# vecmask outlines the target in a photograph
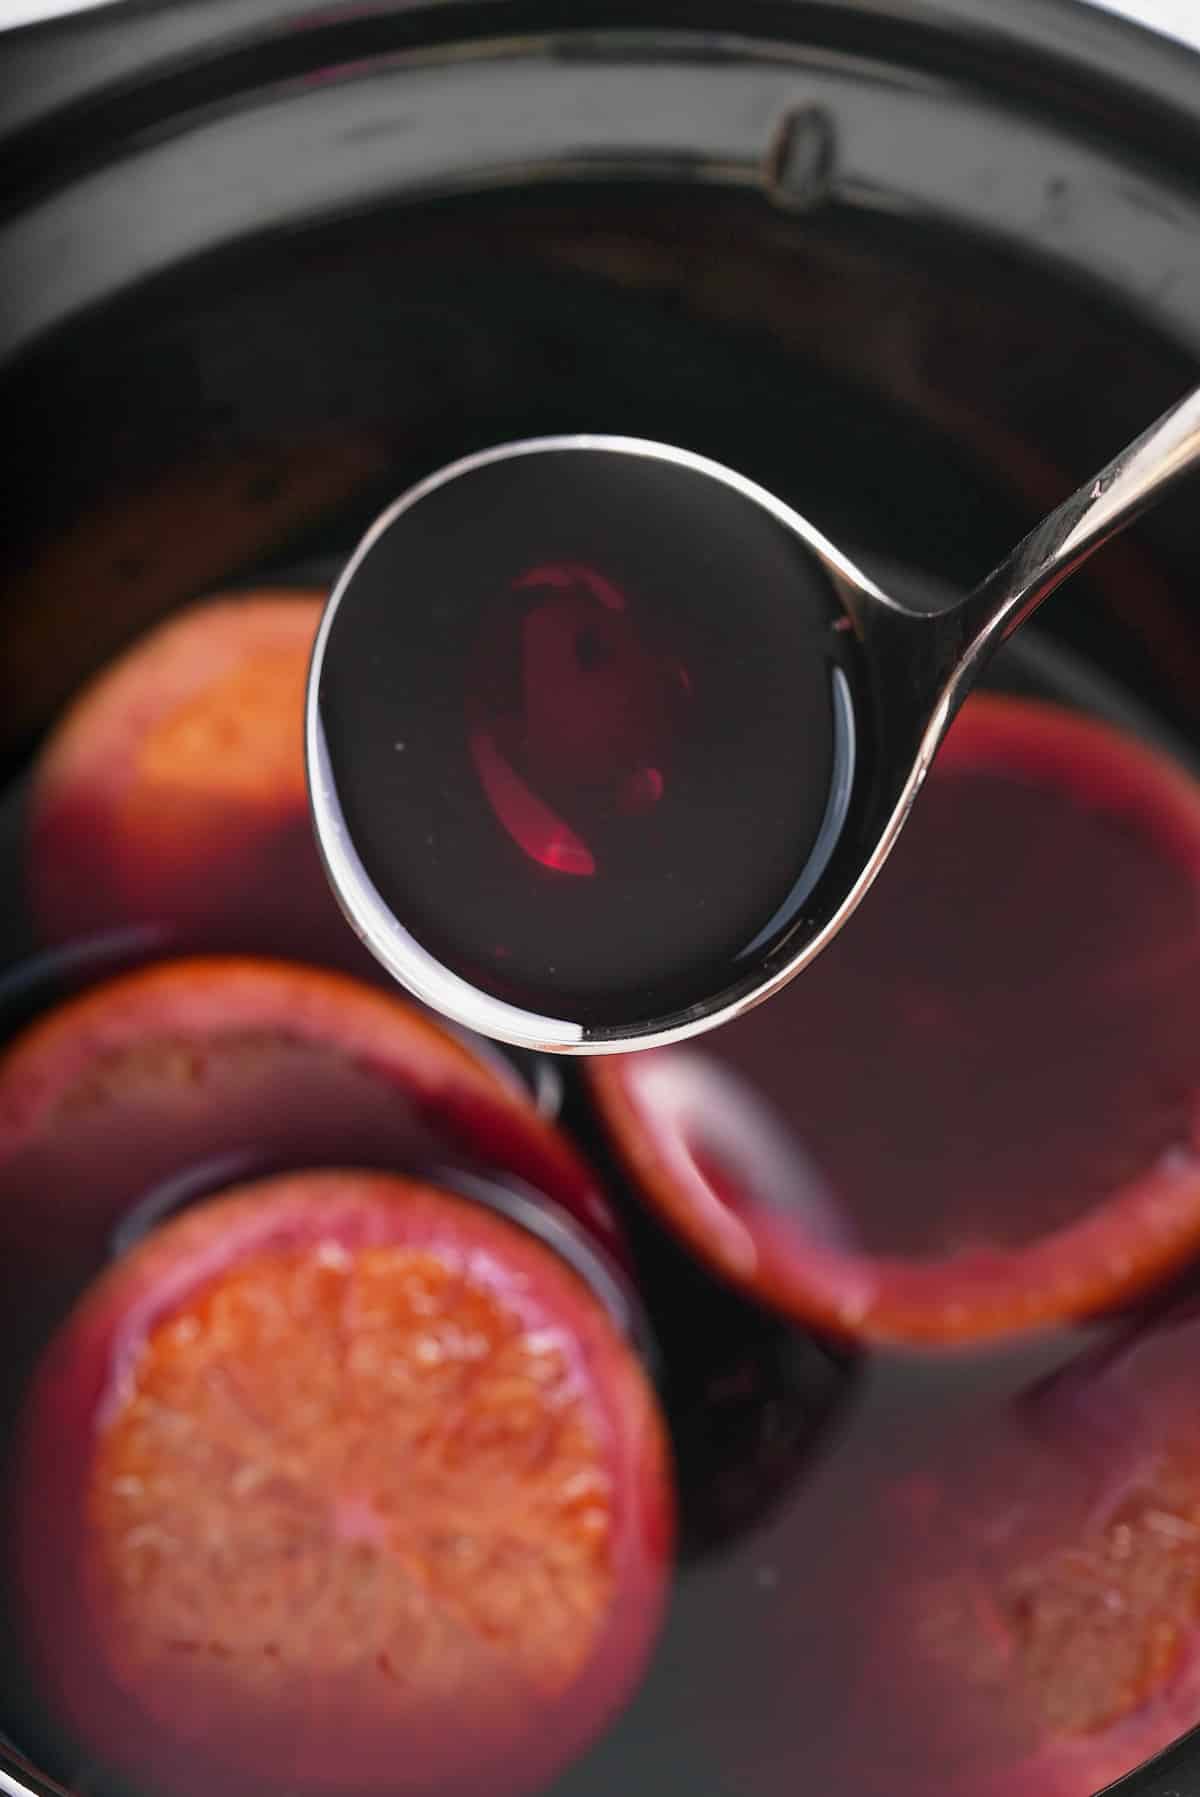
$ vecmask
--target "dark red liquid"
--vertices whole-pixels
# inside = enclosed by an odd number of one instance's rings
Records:
[[[713,478],[667,462],[600,450],[559,450],[484,465],[434,490],[401,514],[369,548],[341,599],[326,648],[319,706],[339,801],[360,859],[389,908],[430,953],[476,985],[527,1010],[595,1028],[666,1017],[744,982],[761,955],[786,941],[833,843],[850,776],[842,612],[829,579],[799,538],[757,503]]]
[[[881,1348],[843,1359],[810,1335],[722,1288],[668,1239],[639,1242],[641,1287],[658,1343],[678,1459],[686,1556],[662,1646],[630,1708],[592,1750],[553,1782],[554,1797],[606,1797],[623,1790],[680,1797],[1082,1797],[1200,1714],[1164,1706],[1156,1734],[1102,1728],[1081,1742],[1059,1721],[1030,1740],[996,1736],[987,1686],[965,1701],[958,1671],[979,1645],[969,1627],[948,1635],[945,1655],[914,1650],[909,1628],[927,1631],[926,1572],[972,1575],[987,1564],[997,1522],[1021,1531],[1012,1486],[1069,1558],[1077,1545],[1059,1497],[1074,1466],[1095,1464],[1098,1494],[1129,1466],[1130,1418],[1115,1376],[1079,1382],[1078,1401],[1046,1410],[1025,1402],[1041,1375],[1078,1355],[1081,1335],[1066,1330],[973,1351],[924,1354]],[[169,1206],[266,1167],[339,1159],[409,1167],[444,1158],[451,1146],[353,1066],[323,1070],[292,1055],[276,1062],[264,1105],[249,1104],[249,1058],[232,1067],[203,1129],[184,1080],[173,1117],[126,1108],[127,1128],[80,1112],[56,1168],[33,1166],[6,1193],[4,1211],[53,1250],[5,1319],[9,1367],[22,1329],[41,1339],[56,1319],[44,1286],[59,1268],[121,1250]],[[852,991],[862,1059],[842,1058],[821,1088],[844,1133],[827,1123],[806,1184],[794,1070],[812,1037],[791,1012],[820,963],[778,999],[697,1047],[762,1108],[730,1108],[722,1140],[730,1175],[780,1142],[798,1176],[773,1213],[790,1224],[807,1195],[831,1232],[912,1261],[953,1236],[957,1197],[937,1176],[936,1143],[911,1177],[892,1165],[893,1178],[927,1200],[920,1214],[896,1220],[885,1194],[856,1217],[820,1206],[841,1167],[863,1192],[887,1160],[885,1145],[857,1139],[879,1105],[915,1155],[917,1130],[884,1089],[891,1069],[937,1131],[980,1118],[953,1082],[963,1039],[984,1041],[1006,968],[980,948],[947,965],[939,1006],[928,1007],[927,1037],[957,1014],[956,1049],[922,1067],[902,1066],[905,1037],[929,999],[902,1010],[895,999],[921,983],[915,946],[889,948],[881,924],[877,960]],[[1139,1066],[1162,1022],[1192,913],[1157,855],[1137,874],[1138,835],[1124,841],[1128,875],[1084,941],[1081,887],[1095,900],[1098,821],[1086,813],[1046,831],[1048,863],[1015,851],[993,879],[993,919],[1004,911],[1034,965],[1048,885],[1073,906],[1040,959],[1029,1000],[1035,1019],[1012,1077],[1033,1085],[1039,1140],[1014,1129],[996,1150],[1038,1197],[1041,1159],[1079,1180],[1086,1140],[1056,1141],[1054,1091],[1077,1123],[1088,1115],[1070,1031],[1114,1075],[1097,1104],[1124,1133],[1131,1112],[1085,1007],[1059,1017],[1068,972],[1080,1007],[1091,989],[1087,956],[1125,957],[1134,986],[1150,971],[1154,1006],[1133,1033]],[[43,1766],[75,1782],[77,1750],[27,1688],[22,1640],[15,1635],[2,1650],[0,1725]],[[80,1185],[110,1207],[102,1235],[69,1204]],[[1075,1657],[1049,1695],[1075,1702],[1093,1688]],[[1179,1363],[1178,1416],[1190,1441],[1191,1338]],[[523,591],[575,608],[596,597],[541,580]],[[78,1787],[110,1797],[134,1795],[92,1764]],[[1006,1216],[1013,1241],[1027,1240],[1037,1221],[1022,1199]],[[1107,991],[1129,1030],[1144,1000]],[[494,738],[502,754],[516,755],[498,700]],[[969,807],[946,827],[984,837]],[[601,1150],[577,1104],[571,1119],[594,1154]],[[1140,1387],[1133,1392],[1137,1418],[1159,1427]],[[932,1536],[921,1533],[921,1504],[933,1489]],[[1037,1576],[1058,1566],[1044,1552],[1029,1561]],[[1067,1647],[1086,1656],[1087,1634],[1071,1630]],[[1111,1666],[1098,1685],[1103,1700],[1121,1666]],[[6,892],[16,889],[16,867],[0,868]],[[977,1228],[980,1215],[964,1189],[964,1213]],[[966,945],[968,918],[960,914],[953,939]],[[763,1210],[749,1195],[738,1224]],[[1092,1331],[1103,1344],[1116,1332],[1103,1322]],[[1045,1427],[1015,1427],[1038,1412]],[[965,1181],[972,1156],[955,1161]]]
[[[871,1253],[908,1256],[1023,1243],[1065,1224],[1170,1154],[1191,1155],[1200,1088],[1196,1019],[1200,1014],[1200,932],[1195,877],[1163,856],[1138,828],[1059,792],[999,775],[968,770],[934,774],[889,865],[841,937],[780,995],[686,1053],[689,1064],[702,1057],[749,1086],[770,1120],[747,1130],[734,1085],[706,1082],[696,1137],[735,1175],[746,1165],[754,1196],[820,1217],[837,1238]],[[739,1153],[739,1139],[765,1149],[768,1138],[791,1160],[787,1185],[750,1168]],[[714,1099],[727,1092],[728,1118]]]

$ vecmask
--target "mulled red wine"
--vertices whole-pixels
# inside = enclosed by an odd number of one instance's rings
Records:
[[[1177,1101],[1195,1085],[1186,1019],[1195,1013],[1200,800],[1185,773],[1061,715],[984,701],[996,765],[983,767],[979,700],[952,730],[910,833],[841,941],[781,998],[710,1038],[706,1051],[598,1058],[592,1074],[675,1066],[690,1104],[677,1140],[706,1182],[690,1255],[623,1206],[668,1405],[684,1548],[660,1645],[626,1711],[548,1786],[496,1731],[534,1717],[539,1750],[553,1723],[632,1683],[646,1608],[636,1600],[599,1680],[520,1708],[459,1687],[449,1727],[406,1736],[401,1779],[446,1782],[444,1753],[484,1742],[487,1758],[465,1797],[490,1797],[510,1768],[528,1771],[528,1797],[586,1797],[623,1788],[675,1797],[785,1797],[827,1789],[860,1797],[1085,1797],[1196,1719],[1195,1535],[1195,1331],[1173,1331],[1143,1359],[1106,1320],[1091,1323],[1100,1361],[1065,1327],[935,1354],[881,1343],[878,1308],[860,1320],[872,1343],[851,1356],[770,1313],[846,1247],[851,1297],[887,1262],[882,1297],[926,1269],[926,1317],[958,1342],[991,1319],[952,1287],[981,1230],[1000,1214],[990,1256],[1035,1250],[1041,1224],[1069,1223],[1099,1153],[1120,1179],[1142,1155],[1140,1109],[1164,1099],[1167,1149],[1141,1234],[1121,1211],[1108,1265],[1115,1280],[1172,1226],[1159,1271],[1195,1262],[1197,1202],[1181,1202],[1193,1157],[1172,1152]],[[589,1238],[606,1235],[596,1182],[565,1145],[485,1083],[456,1090],[450,1046],[399,1005],[382,1042],[363,1027],[382,1001],[318,970],[238,967],[214,956],[128,971],[129,959],[161,961],[174,939],[129,930],[98,945],[73,945],[0,981],[0,1036],[31,1027],[43,1043],[0,1108],[15,1154],[0,1178],[1,1265],[21,1268],[1,1323],[0,1409],[62,1423],[27,1381],[75,1294],[109,1259],[125,1293],[146,1252],[180,1265],[172,1227],[202,1218],[221,1188],[266,1175],[349,1179],[419,1175],[513,1222],[511,1170],[576,1214],[542,1239],[603,1299]],[[308,1785],[330,1764],[311,1734],[323,1684],[288,1656],[299,1635],[355,1669],[397,1593],[359,1577],[368,1504],[347,1504],[347,1583],[303,1584],[315,1562],[265,1533],[253,1580],[209,1577],[206,1504],[226,1491],[219,1457],[185,1491],[171,1522],[202,1521],[173,1562],[210,1622],[228,1623],[227,1602],[264,1591],[289,1633],[262,1656],[268,1694],[239,1737],[215,1716],[195,1757],[178,1747],[204,1715],[190,1688],[133,1731],[102,1709],[103,1739],[64,1718],[65,1688],[130,1615],[92,1586],[106,1628],[64,1630],[42,1664],[8,1587],[0,1659],[0,1728],[66,1789],[132,1797],[147,1784],[151,1735],[178,1757],[153,1788],[181,1797],[206,1756],[231,1750]],[[287,1402],[268,1399],[272,1429],[298,1417],[294,1471],[363,1475],[384,1436],[351,1413],[359,1457],[305,1408],[314,1383],[296,1370],[323,1339],[312,1329],[280,1360],[231,1339],[225,1367],[199,1366],[191,1315],[177,1314],[170,1367],[242,1439],[265,1406],[226,1410],[225,1397],[284,1380]],[[107,1564],[103,1513],[56,1558],[35,1537],[89,1486],[58,1458],[31,1495],[13,1476],[15,1438],[0,1427],[5,1495],[34,1533],[29,1595],[46,1605],[64,1566]],[[340,1706],[330,1733],[347,1797],[366,1797],[378,1658],[359,1683],[357,1723],[343,1755]],[[226,1691],[241,1665],[181,1634],[180,1675]],[[0,889],[15,914],[23,837],[0,809]],[[65,1397],[78,1405],[101,1364],[95,1341],[74,1335]],[[525,1562],[495,1568],[515,1616],[555,1617],[554,1597],[529,1612]],[[239,1519],[279,1494],[281,1523],[307,1516],[304,1479],[247,1495]],[[675,1222],[654,1177],[673,1168],[658,1131],[634,1181]],[[568,1125],[594,1156],[601,1150],[568,1070]],[[419,1641],[449,1615],[445,1584],[414,1612]],[[417,1711],[448,1663],[431,1652],[409,1686]],[[168,1689],[143,1657],[121,1698]],[[920,1148],[915,1112],[944,1140],[946,1172]],[[345,1231],[325,1240],[322,1279],[340,1280]],[[1002,1140],[985,1156],[957,1139],[985,1123]],[[338,1622],[347,1589],[374,1619],[362,1629]],[[231,873],[258,865],[247,834],[230,843]],[[1076,1281],[1080,1262],[1059,1241],[1049,1271]],[[454,1312],[452,1344],[470,1356],[479,1332]],[[568,1482],[562,1501],[592,1511],[596,1490]],[[743,1299],[708,1277],[703,1259],[749,1288]],[[120,1552],[153,1554],[156,1539],[131,1530]],[[485,1656],[500,1680],[516,1630]],[[797,1104],[797,1068],[812,1076],[816,1107]],[[281,1712],[304,1712],[276,1759]],[[481,1388],[471,1359],[461,1386],[470,1412]],[[124,1482],[105,1501],[158,1501]],[[456,1363],[426,1356],[429,1377],[451,1376]],[[989,1056],[1006,1079],[971,1083]],[[431,1417],[430,1452],[445,1440],[441,1410]],[[69,1432],[73,1451],[93,1451],[87,1429]],[[462,1562],[438,1523],[453,1580]],[[524,1486],[517,1520],[539,1522]],[[492,1435],[498,1479],[512,1463]],[[535,1484],[557,1464],[535,1452]],[[878,1114],[895,1146],[867,1132]],[[1018,753],[1030,779],[1011,792]]]
[[[435,960],[485,992],[524,1010],[601,1031],[637,1019],[667,1019],[761,975],[762,959],[788,940],[839,836],[849,798],[853,758],[848,621],[827,571],[789,524],[740,487],[682,461],[606,447],[568,446],[486,460],[409,498],[353,562],[329,622],[316,707],[337,802],[365,872],[393,916]]]
[[[1090,1313],[1131,1297],[1193,1256],[1200,1223],[1197,1014],[1200,1003],[1200,784],[1126,735],[1043,704],[976,695],[957,718],[897,850],[841,937],[782,995],[716,1032],[702,1045],[606,1059],[589,1070],[617,1142],[669,1220],[719,1269],[799,1318],[861,1337],[913,1343],[974,1340]]]

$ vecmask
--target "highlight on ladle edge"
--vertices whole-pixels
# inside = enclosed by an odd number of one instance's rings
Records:
[[[1179,758],[1106,718],[996,685],[964,706],[894,856],[835,944],[776,998],[695,1043],[553,1067],[448,1028],[399,993],[357,941],[330,896],[305,814],[304,681],[324,595],[294,585],[217,595],[169,616],[78,692],[3,810],[4,915],[14,920],[0,991],[0,1230],[4,1511],[0,1728],[7,1743],[77,1797],[580,1797],[686,1789],[702,1797],[1088,1797],[1200,1721],[1200,783]],[[645,632],[584,540],[578,560],[530,563],[510,600],[522,628],[471,650],[439,727],[473,782],[524,955],[565,888],[586,892],[609,999],[622,997],[600,866],[690,788],[692,716],[737,723],[748,695],[709,693],[721,662]],[[702,951],[693,931],[668,979]]]

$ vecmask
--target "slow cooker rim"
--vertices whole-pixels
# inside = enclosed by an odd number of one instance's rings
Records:
[[[12,195],[19,199],[31,173],[44,168],[52,140],[60,163],[63,143],[71,144],[71,163],[90,160],[148,123],[147,94],[172,108],[220,75],[256,86],[288,72],[275,60],[285,46],[289,65],[371,57],[406,48],[509,37],[542,38],[563,49],[583,47],[596,31],[625,30],[649,43],[658,32],[721,36],[855,50],[917,64],[923,47],[936,67],[952,49],[960,76],[970,69],[986,85],[1038,87],[1048,73],[1071,83],[1076,107],[1083,107],[1090,86],[1092,109],[1121,102],[1121,134],[1153,154],[1200,150],[1200,54],[1119,14],[1067,0],[957,0],[743,0],[735,12],[722,0],[578,0],[568,29],[549,0],[428,0],[414,7],[388,0],[317,7],[279,0],[112,0],[105,6],[0,33],[6,39],[0,111],[0,142]]]
[[[10,364],[120,290],[240,238],[368,210],[389,194],[414,200],[550,181],[677,180],[756,188],[790,210],[804,210],[840,189],[871,210],[896,204],[932,219],[951,216],[999,242],[1029,237],[1065,267],[1073,263],[1141,306],[1179,347],[1194,341],[1196,284],[1180,278],[1176,256],[1200,220],[1200,140],[1194,164],[1162,168],[1159,195],[1142,175],[1145,161],[1044,106],[1035,112],[957,80],[931,78],[910,66],[730,35],[585,33],[582,41],[541,37],[475,40],[460,50],[400,51],[326,65],[319,78],[280,74],[189,107],[95,161],[51,178],[0,224],[0,250],[10,298],[0,310],[0,357]],[[859,100],[848,165],[843,166],[841,113],[849,93],[882,85],[932,122],[945,115],[951,138],[932,154],[927,130],[910,135],[910,168]],[[781,175],[775,166],[779,133],[803,113],[840,140],[830,180],[829,157],[812,193],[801,160],[796,193],[785,147]],[[1076,245],[1056,212],[1094,189],[1120,206],[1124,222],[1098,258],[1089,238]],[[1019,164],[999,183],[994,176],[1008,158],[986,134],[1015,128],[1029,145],[1041,137],[1055,179],[1047,183]],[[965,157],[948,152],[955,122]],[[263,174],[251,185],[243,175],[252,162]],[[137,255],[116,263],[134,241]],[[169,200],[163,183],[188,203]]]

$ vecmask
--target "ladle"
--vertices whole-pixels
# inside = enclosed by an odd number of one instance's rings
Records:
[[[684,450],[632,438],[583,435],[522,440],[464,458],[417,483],[373,523],[335,586],[317,637],[308,686],[306,736],[312,815],[327,871],[347,917],[380,962],[419,999],[469,1028],[530,1049],[599,1054],[682,1040],[720,1024],[773,994],[818,954],[847,921],[887,858],[951,720],[991,653],[1088,557],[1200,460],[1200,391],[1185,398],[1052,513],[968,597],[922,610],[888,595],[799,513],[737,472]]]

